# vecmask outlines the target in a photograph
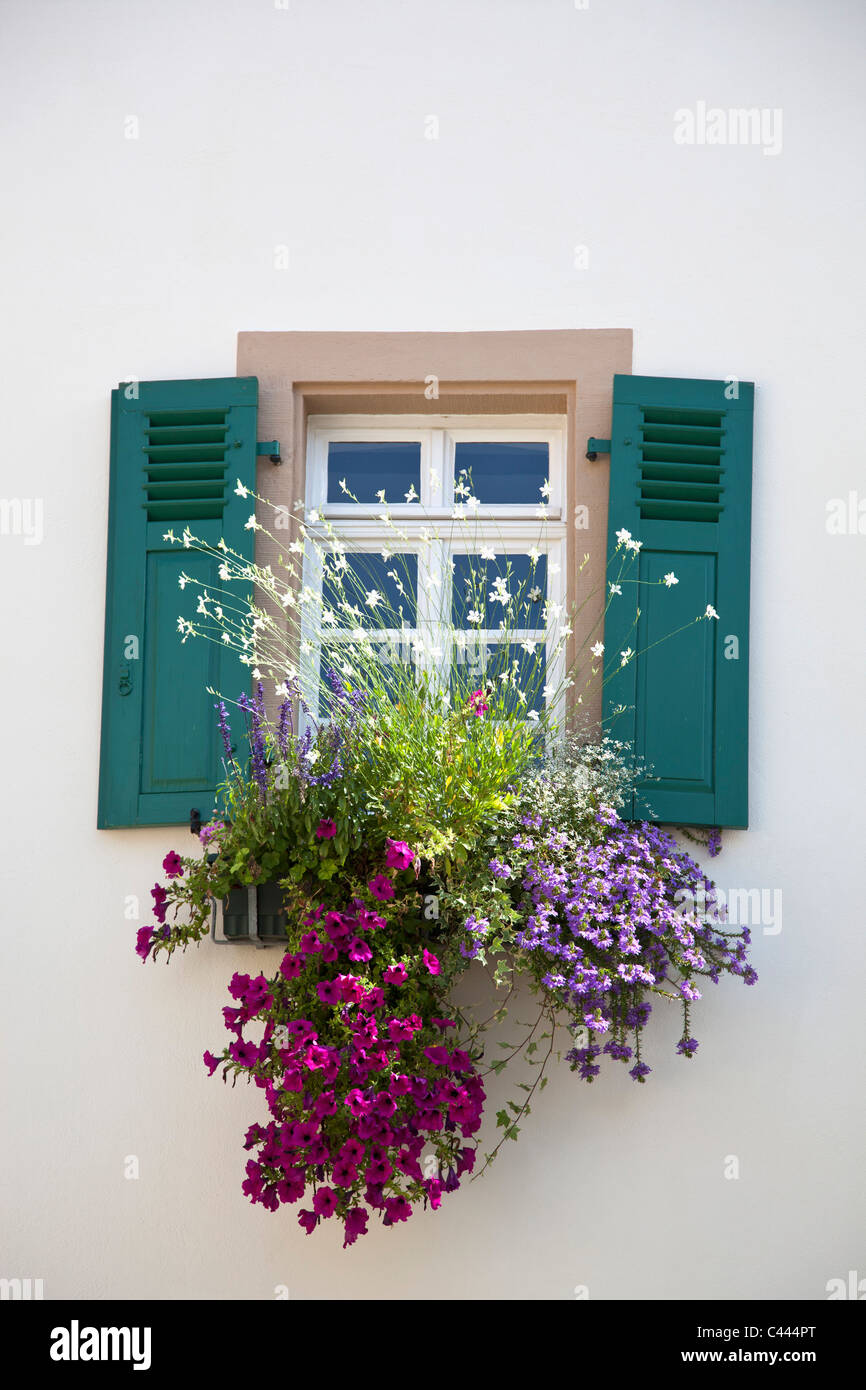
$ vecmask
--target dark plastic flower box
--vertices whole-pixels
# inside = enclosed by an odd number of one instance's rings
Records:
[[[258,885],[236,887],[213,909],[211,935],[216,944],[254,944],[260,947],[268,945],[286,945],[285,916],[281,892],[278,881],[270,881]]]

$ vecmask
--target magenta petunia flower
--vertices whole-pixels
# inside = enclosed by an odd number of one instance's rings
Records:
[[[259,1060],[260,1052],[259,1045],[254,1043],[239,1039],[229,1045],[229,1052],[233,1059],[246,1069],[254,1067]]]
[[[252,985],[253,978],[249,975],[235,971],[228,986],[229,992],[235,999],[243,1000]]]
[[[348,974],[337,976],[337,982],[341,989],[343,1001],[347,1003],[359,1002],[364,996],[365,991],[361,981],[356,977]]]
[[[342,1248],[355,1243],[359,1235],[367,1234],[368,1213],[364,1207],[357,1207],[349,1210],[346,1215],[344,1222],[345,1236]]]
[[[386,1224],[407,1221],[412,1214],[412,1207],[405,1197],[400,1196],[385,1199],[386,1219]]]
[[[383,977],[386,983],[397,985],[401,985],[405,983],[408,977],[408,973],[404,964],[400,962],[386,968],[383,973]]]
[[[405,870],[411,866],[415,857],[413,852],[406,842],[388,839],[386,853],[386,866],[400,870]]]
[[[357,1138],[350,1138],[343,1145],[338,1156],[356,1165],[365,1155],[365,1146]]]
[[[471,694],[468,704],[471,712],[478,717],[483,717],[488,711],[489,706],[486,701],[485,691],[479,689]]]
[[[335,1006],[343,1002],[342,989],[336,980],[326,980],[317,984],[316,989],[319,1000],[323,1003],[330,1006]]]
[[[330,1059],[330,1054],[328,1048],[313,1044],[307,1048],[303,1058],[304,1064],[309,1070],[313,1071],[323,1069],[326,1067]]]
[[[319,1219],[315,1212],[307,1210],[300,1210],[298,1217],[298,1221],[308,1236],[317,1226]]]
[[[315,1040],[317,1036],[316,1031],[310,1021],[305,1019],[294,1019],[286,1025],[288,1033],[294,1037],[310,1040]]]
[[[440,1207],[441,1203],[442,1184],[440,1180],[436,1179],[430,1179],[425,1185],[432,1210],[436,1210]]]
[[[431,975],[436,976],[440,975],[440,963],[437,957],[431,953],[427,949],[423,949],[423,956],[424,964]]]
[[[159,922],[164,923],[167,909],[167,892],[163,886],[157,883],[151,891],[151,895],[154,901],[154,914]]]
[[[325,929],[331,941],[338,942],[353,933],[350,929],[351,918],[347,918],[337,912],[329,912],[324,918]]]
[[[355,1088],[347,1093],[344,1103],[349,1109],[352,1114],[357,1118],[366,1114],[369,1107],[368,1103],[360,1089]]]
[[[183,875],[183,867],[181,857],[174,851],[170,851],[163,860],[163,868],[169,878],[175,878]]]
[[[247,1178],[242,1185],[243,1192],[254,1202],[260,1198],[263,1188],[263,1180],[261,1172],[261,1166],[253,1159],[249,1159],[246,1165]]]
[[[464,1147],[460,1150],[457,1167],[457,1175],[460,1176],[466,1172],[472,1172],[474,1168],[476,1156],[476,1151],[474,1148]]]
[[[299,948],[300,952],[306,955],[320,952],[322,948],[322,944],[316,932],[312,930],[302,936],[299,943]]]
[[[414,1030],[409,1020],[402,1020],[398,1018],[393,1018],[388,1021],[388,1031],[391,1042],[396,1044],[403,1041],[410,1041],[415,1030]]]
[[[320,839],[330,839],[335,837],[337,830],[336,822],[332,819],[323,817],[320,821],[316,831],[316,836]]]
[[[383,874],[378,874],[368,883],[368,887],[371,893],[377,900],[382,901],[391,900],[394,896],[394,887],[392,882],[388,877]]]
[[[293,1133],[294,1140],[300,1147],[307,1147],[315,1142],[319,1134],[318,1126],[311,1121],[305,1121],[295,1125]]]
[[[141,956],[143,962],[146,961],[150,951],[151,943],[154,933],[154,929],[149,926],[141,927],[137,932],[137,941],[135,949],[137,954]]]
[[[424,1130],[432,1132],[440,1130],[443,1126],[443,1116],[441,1110],[429,1109],[419,1109],[416,1113],[415,1118],[415,1122],[420,1130]]]
[[[276,1191],[280,1202],[290,1204],[298,1200],[303,1196],[305,1189],[304,1173],[300,1170],[290,1170],[286,1177],[277,1184]]]
[[[335,1186],[347,1188],[353,1186],[358,1179],[358,1172],[356,1166],[346,1158],[341,1158],[333,1165],[332,1176]]]
[[[383,1156],[368,1163],[366,1170],[366,1175],[367,1181],[378,1185],[382,1185],[390,1179],[393,1174],[393,1168],[387,1157]]]
[[[289,979],[298,978],[303,971],[305,962],[303,956],[299,954],[287,953],[282,960],[279,969],[284,978]]]
[[[336,1209],[338,1202],[337,1194],[329,1186],[321,1186],[316,1192],[313,1198],[313,1208],[316,1215],[327,1218],[331,1216]]]
[[[206,1066],[208,1067],[209,1075],[212,1076],[215,1070],[220,1064],[221,1059],[215,1056],[208,1051],[205,1051],[203,1055],[203,1059]]]
[[[359,937],[355,937],[348,945],[347,952],[349,959],[355,962],[366,962],[372,958],[372,952],[370,947]]]
[[[380,929],[386,927],[386,920],[380,915],[367,908],[362,908],[358,911],[357,920],[358,931],[365,930]]]
[[[400,1170],[420,1183],[424,1182],[424,1175],[420,1165],[407,1148],[404,1148],[400,1151],[397,1165]]]

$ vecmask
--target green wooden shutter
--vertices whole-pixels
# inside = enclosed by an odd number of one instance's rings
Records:
[[[194,617],[197,590],[179,589],[181,571],[218,587],[217,560],[163,539],[167,529],[180,536],[185,527],[214,546],[222,537],[230,548],[252,559],[255,532],[244,528],[254,503],[235,494],[237,479],[252,489],[256,481],[257,378],[230,378],[131,383],[112,392],[108,557],[98,824],[99,828],[184,823],[195,806],[205,818],[213,806],[215,788],[223,773],[210,685],[233,698],[250,687],[249,671],[230,650],[205,639],[180,640],[178,616]]]
[[[622,595],[611,596],[605,623],[604,719],[606,731],[627,742],[652,770],[624,814],[631,818],[692,825],[745,826],[748,822],[748,649],[753,383],[615,375],[611,444],[607,581],[618,581],[623,553],[615,554],[616,533],[624,528],[643,546],[622,582]],[[647,587],[627,580],[657,581],[673,570],[679,582],[674,586]],[[691,621],[710,604],[719,613],[719,620]],[[629,647],[639,654],[622,667],[620,654]]]

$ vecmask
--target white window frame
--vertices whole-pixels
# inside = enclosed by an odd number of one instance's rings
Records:
[[[449,519],[454,506],[454,467],[456,448],[458,442],[544,442],[548,443],[550,496],[546,504],[549,519],[563,521],[567,513],[565,490],[565,462],[566,420],[565,416],[429,416],[360,415],[354,416],[311,416],[307,421],[306,507],[332,519],[375,518],[381,510],[381,503],[327,502],[327,473],[328,445],[332,442],[348,441],[419,442],[421,446],[421,494],[419,502],[387,501],[389,511],[395,520],[410,520],[423,511],[428,519]],[[484,505],[472,511],[473,518],[526,519],[545,500],[539,497],[536,503]],[[438,475],[439,483],[434,489],[430,483],[431,468]]]
[[[431,609],[424,613],[423,555],[436,555],[444,578],[449,555],[477,554],[481,545],[495,545],[499,553],[526,553],[534,546],[548,557],[547,600],[566,608],[566,420],[564,416],[443,416],[343,415],[310,417],[307,423],[307,447],[305,512],[326,518],[352,551],[378,552],[387,533],[381,520],[382,503],[327,502],[328,443],[341,439],[421,443],[421,493],[419,502],[387,502],[387,512],[407,539],[399,541],[399,553],[415,553],[419,556],[417,602],[418,628],[432,637]],[[454,465],[456,444],[460,442],[548,442],[550,498],[522,504],[482,505],[467,512],[473,535],[461,535],[462,523],[454,520]],[[303,623],[301,638],[311,649],[302,660],[301,681],[304,698],[318,723],[320,648],[309,622]],[[306,546],[303,583],[318,592],[321,588],[321,568],[311,544]],[[548,640],[546,680],[555,687],[561,686],[566,669],[563,652],[554,658]],[[442,659],[421,661],[418,668],[450,670],[454,643],[442,633]],[[455,528],[453,535],[429,542],[421,536],[439,522],[448,522]],[[494,644],[499,630],[466,629],[472,640]],[[371,642],[393,639],[396,629],[366,629]],[[515,629],[514,640],[540,640],[533,630]],[[431,486],[431,468],[439,481]]]

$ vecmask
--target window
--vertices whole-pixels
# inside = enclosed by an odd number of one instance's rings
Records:
[[[309,546],[305,559],[305,583],[322,598],[324,611],[334,614],[325,654],[314,621],[302,629],[304,699],[320,717],[327,717],[327,669],[358,628],[363,628],[383,666],[396,662],[431,675],[453,693],[468,675],[476,685],[502,677],[507,669],[516,670],[515,697],[528,713],[542,708],[546,692],[561,686],[565,664],[546,649],[544,615],[547,603],[565,606],[564,418],[558,416],[311,417],[308,422],[306,514],[332,525],[346,551],[340,562],[345,588],[360,597],[353,615],[338,607],[342,593],[326,555],[324,562]],[[520,606],[504,641],[500,625],[507,594],[520,595]]]

